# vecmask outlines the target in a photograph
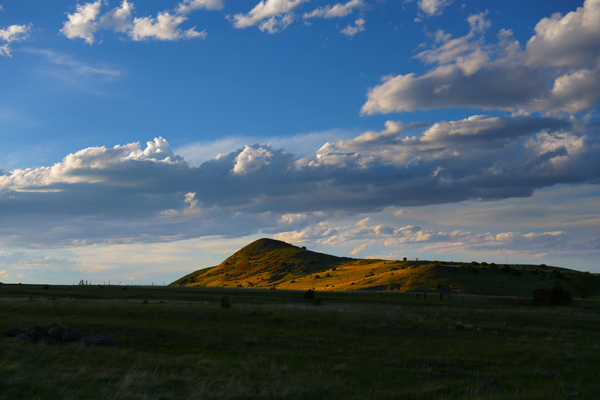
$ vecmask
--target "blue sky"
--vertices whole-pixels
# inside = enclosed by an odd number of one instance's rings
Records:
[[[193,270],[214,265],[255,238],[272,237],[321,251],[345,256],[470,261],[544,263],[600,273],[600,148],[598,106],[600,95],[600,0],[523,3],[437,0],[392,1],[388,0],[308,0],[56,1],[0,1],[0,282],[75,283],[82,279],[105,282],[168,283]]]

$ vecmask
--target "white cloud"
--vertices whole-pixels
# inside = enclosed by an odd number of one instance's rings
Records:
[[[101,30],[109,30],[127,35],[135,41],[146,40],[152,40],[171,41],[184,39],[203,38],[207,35],[205,31],[197,31],[195,27],[183,31],[179,26],[188,20],[186,15],[198,9],[216,10],[224,8],[223,0],[186,0],[178,4],[174,12],[166,10],[158,13],[156,17],[149,16],[133,18],[134,3],[123,0],[120,6],[113,9],[100,16],[102,6],[107,3],[101,0],[92,3],[87,3],[83,5],[78,5],[75,14],[68,14],[69,21],[65,22],[61,32],[70,39],[81,38],[91,45],[95,42],[94,34]]]
[[[429,16],[440,15],[445,7],[446,7],[452,3],[452,0],[419,0],[417,4],[420,10]]]
[[[68,21],[63,23],[63,28],[59,31],[62,33],[68,38],[72,39],[79,38],[84,39],[90,46],[94,41],[94,34],[98,28],[97,24],[95,21],[100,13],[100,9],[103,2],[102,0],[98,0],[95,2],[76,6],[76,12],[72,14],[67,13]]]
[[[327,143],[320,150],[299,159],[291,153],[265,145],[246,146],[224,153],[196,167],[185,161],[172,150],[166,140],[157,138],[143,147],[136,143],[106,147],[91,147],[66,156],[62,161],[51,166],[2,172],[0,176],[0,207],[5,211],[0,229],[0,241],[12,246],[75,246],[97,243],[163,242],[210,235],[241,236],[263,232],[277,233],[286,230],[318,229],[332,243],[344,236],[334,232],[337,228],[327,224],[327,218],[381,210],[387,207],[395,208],[459,202],[471,199],[491,200],[531,196],[534,190],[559,184],[576,184],[596,182],[600,179],[600,139],[595,131],[587,132],[580,124],[557,118],[474,116],[463,120],[440,122],[433,125],[388,122],[382,132],[366,132],[354,138]],[[372,228],[384,235],[390,229],[376,223]],[[354,233],[358,239],[373,229],[359,228]],[[410,136],[405,135],[409,130],[418,131]]]
[[[600,0],[586,0],[583,6],[563,16],[559,13],[554,14],[549,18],[543,18],[535,27],[535,35],[527,42],[527,64],[532,65],[550,65],[558,67],[583,68],[596,68],[600,57]]]
[[[250,146],[246,146],[235,158],[235,164],[231,171],[235,174],[244,174],[258,171],[269,164],[269,159],[274,155],[266,149],[261,147],[255,148]]]
[[[0,29],[0,40],[10,43],[16,41],[20,41],[26,39],[29,35],[30,27],[26,25],[12,25],[5,29]],[[0,46],[0,56],[11,57],[11,47],[7,44],[3,44],[5,45]]]
[[[360,244],[349,253],[355,255],[368,247],[385,246],[397,249],[417,247],[420,252],[426,251],[443,254],[448,257],[450,253],[471,253],[480,252],[505,255],[508,253],[535,258],[541,254],[545,256],[576,256],[580,258],[593,258],[600,250],[599,238],[588,240],[576,240],[563,231],[554,231],[521,233],[517,232],[483,233],[475,233],[468,231],[456,230],[452,231],[426,230],[418,226],[408,225],[397,228],[372,224],[369,217],[350,225],[340,226],[327,221],[295,231],[284,231],[273,236],[277,239],[309,246],[339,246],[343,244],[353,246]]]
[[[129,34],[132,39],[137,41],[146,39],[165,40],[170,40],[189,39],[198,37],[203,38],[207,37],[205,31],[199,32],[192,28],[185,31],[180,31],[179,26],[188,19],[180,15],[172,15],[167,11],[158,13],[156,18],[151,17],[135,18]]]
[[[600,74],[600,37],[597,32],[600,25],[600,0],[587,0],[583,7],[564,17],[557,15],[540,22],[536,28],[536,35],[529,42],[526,49],[522,49],[509,30],[500,30],[497,43],[490,45],[484,43],[482,33],[491,26],[484,13],[468,16],[471,32],[461,38],[454,38],[442,31],[437,31],[433,48],[421,52],[415,57],[429,64],[437,64],[433,69],[421,76],[411,73],[404,75],[389,75],[382,78],[382,83],[369,90],[367,99],[360,112],[368,115],[384,113],[457,107],[470,107],[511,111],[580,113],[594,107],[600,98],[597,81]],[[570,32],[579,39],[579,46],[568,47]]]
[[[182,14],[188,14],[194,11],[199,9],[214,10],[220,10],[224,8],[224,0],[183,0],[176,8],[177,13]]]
[[[106,29],[110,29],[119,32],[124,33],[131,28],[131,21],[130,19],[134,8],[133,4],[123,0],[123,1],[120,7],[117,7],[110,11],[104,14],[100,19],[99,23],[99,27]]]
[[[15,41],[20,41],[26,39],[30,30],[30,27],[26,25],[12,25],[5,29],[0,29],[0,40],[2,40],[9,43]]]
[[[358,33],[365,31],[364,24],[365,26],[365,20],[362,18],[358,18],[355,22],[354,26],[350,25],[350,24],[345,28],[341,30],[339,31],[348,37],[352,37]]]
[[[328,19],[344,17],[352,13],[355,9],[364,7],[365,5],[364,0],[352,0],[344,4],[337,3],[333,6],[329,5],[315,9],[309,13],[306,13],[303,15],[303,19],[317,18],[324,18]]]
[[[261,0],[251,11],[246,14],[239,13],[229,17],[236,28],[240,29],[258,25],[261,30],[273,33],[285,29],[295,19],[292,10],[309,0]]]
[[[264,32],[265,30],[270,34],[276,33],[281,31],[285,29],[294,21],[295,17],[292,13],[288,13],[290,14],[286,14],[279,18],[277,17],[272,17],[264,21],[259,25],[259,29]]]
[[[107,82],[117,81],[125,75],[125,72],[117,66],[109,64],[97,62],[96,63],[79,60],[71,55],[55,51],[34,49],[25,49],[26,52],[37,55],[43,58],[45,62],[40,65],[38,72],[44,75],[60,81],[63,86],[68,86],[79,91],[86,91],[94,93],[100,93],[102,89],[98,88],[105,88]]]

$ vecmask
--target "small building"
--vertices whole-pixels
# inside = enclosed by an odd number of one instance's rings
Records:
[[[533,297],[535,305],[545,305],[549,306],[566,304],[571,302],[571,293],[559,286],[558,286],[553,289],[537,289],[533,291]]]

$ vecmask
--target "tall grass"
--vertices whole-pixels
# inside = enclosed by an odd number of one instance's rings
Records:
[[[131,291],[140,298],[74,299],[70,287],[63,290],[70,297],[62,297],[60,288],[51,287],[49,297],[17,297],[0,299],[0,330],[5,331],[15,326],[25,327],[52,322],[76,328],[81,335],[97,334],[112,337],[123,344],[122,348],[90,348],[75,346],[31,346],[0,339],[0,399],[399,399],[595,399],[600,387],[597,377],[597,367],[600,363],[599,335],[600,311],[593,309],[415,301],[411,295],[393,297],[394,293],[316,293],[324,305],[316,306],[303,299],[302,292],[228,290],[233,308],[224,309],[219,306],[223,291],[179,288]],[[502,382],[502,389],[484,388],[481,383],[488,378]],[[33,288],[24,288],[24,293],[32,293]],[[95,289],[88,294],[100,297]]]

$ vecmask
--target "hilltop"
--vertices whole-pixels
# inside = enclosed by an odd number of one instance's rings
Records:
[[[193,272],[170,284],[176,286],[267,288],[306,290],[310,289],[335,291],[354,290],[393,290],[404,291],[453,292],[506,295],[531,295],[532,290],[540,288],[552,288],[557,282],[564,286],[576,271],[570,269],[527,264],[497,265],[493,263],[479,262],[464,263],[448,261],[359,259],[329,255],[275,240],[266,238],[257,240],[236,252],[217,266]]]

